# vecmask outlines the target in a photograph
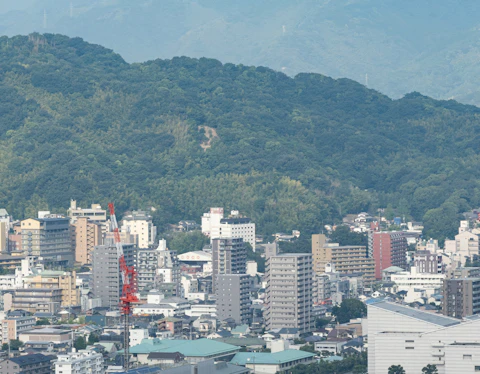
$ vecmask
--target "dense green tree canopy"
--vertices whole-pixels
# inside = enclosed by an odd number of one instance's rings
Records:
[[[155,207],[154,219],[159,226],[185,219],[196,219],[211,206],[238,209],[256,221],[258,233],[266,234],[297,229],[305,236],[320,232],[325,224],[339,221],[341,215],[391,206],[392,210],[417,220],[425,220],[425,231],[440,237],[448,235],[455,223],[436,216],[439,212],[454,221],[461,210],[480,205],[480,159],[478,147],[480,109],[450,101],[436,101],[415,92],[395,101],[348,79],[335,80],[318,74],[300,74],[293,78],[266,68],[227,64],[211,59],[176,58],[130,65],[111,51],[75,38],[49,34],[0,38],[0,204],[17,218],[35,215],[37,210],[65,211],[72,197],[84,206],[94,202],[104,204],[113,199],[119,212],[129,209]]]
[[[352,319],[364,317],[367,315],[367,308],[365,304],[359,300],[355,299],[344,299],[338,308],[338,306],[333,307],[332,311],[332,315],[334,315],[339,323],[344,323],[348,322]]]

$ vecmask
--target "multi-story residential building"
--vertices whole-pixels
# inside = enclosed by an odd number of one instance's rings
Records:
[[[93,266],[92,273],[92,290],[95,297],[101,298],[102,306],[105,307],[113,307],[118,305],[122,286],[117,249],[114,245],[110,244],[104,245],[96,246],[92,253],[92,262]]]
[[[242,238],[230,238],[228,239],[212,239],[212,252],[213,288],[215,289],[216,276],[220,274],[245,274],[246,272],[247,251]]]
[[[6,359],[5,361],[0,362],[1,370],[2,374],[52,374],[52,364],[56,357],[52,355],[45,355],[37,353],[38,354],[29,354],[11,358]]]
[[[250,218],[240,216],[238,211],[232,211],[229,218],[223,218],[224,213],[223,208],[211,208],[209,213],[204,213],[202,220],[202,233],[208,236],[212,239],[221,238],[242,238],[245,243],[249,243],[254,251],[256,247],[255,234],[255,223],[252,222]]]
[[[80,305],[80,293],[76,286],[76,272],[53,271],[47,270],[41,272],[41,273],[24,277],[24,284],[26,288],[34,289],[35,288],[55,288],[61,290],[62,294],[61,306],[63,307]]]
[[[108,228],[107,214],[106,210],[102,209],[100,204],[91,204],[90,208],[85,208],[78,207],[75,200],[71,200],[71,204],[69,209],[67,211],[67,216],[69,217],[72,224],[75,224],[79,218],[88,218],[89,221],[100,225],[102,229],[102,233],[105,234]]]
[[[250,297],[250,276],[245,274],[223,274],[217,275],[216,292],[215,291],[217,309],[216,314],[220,320],[224,320],[228,318],[233,318],[237,324],[249,324],[251,320],[251,313],[250,308],[251,304]]]
[[[329,263],[323,259],[325,258],[324,249],[327,244],[327,240],[326,235],[322,234],[312,234],[312,246],[313,268],[314,272],[318,274],[325,272],[325,263]]]
[[[45,313],[54,314],[60,311],[62,299],[62,290],[58,288],[20,288],[13,291],[13,300],[12,309],[22,309],[31,313]]]
[[[36,324],[36,318],[31,316],[23,316],[19,317],[6,317],[0,321],[1,327],[1,343],[7,343],[13,339],[18,339],[19,334],[25,331],[32,329]]]
[[[163,285],[167,284],[170,285],[173,291],[170,296],[182,296],[181,278],[181,274],[180,267],[176,251],[170,251],[172,250],[158,250],[157,252],[158,260],[156,274],[156,278],[155,282],[159,289],[161,289]]]
[[[81,264],[91,264],[91,252],[93,251],[94,247],[102,244],[102,225],[85,217],[78,217],[72,225],[73,229],[75,252],[75,261]]]
[[[476,316],[461,320],[384,301],[368,305],[368,374],[386,374],[390,365],[401,365],[406,373],[421,373],[423,368],[428,364],[435,365],[439,374],[462,373],[474,373],[480,371],[480,345],[478,341],[478,332],[480,328],[480,319]]]
[[[58,359],[55,363],[55,374],[105,374],[103,356],[99,353],[93,352],[95,351],[79,350],[81,351],[58,355]]]
[[[138,247],[142,249],[147,248],[154,245],[157,234],[157,228],[153,225],[152,216],[143,211],[133,211],[122,218],[122,222],[121,231],[127,233],[134,234],[138,235]]]
[[[414,253],[414,265],[418,273],[424,273],[439,274],[444,272],[444,268],[442,260],[442,255],[436,253],[432,253],[427,250],[421,250],[423,251],[418,251]]]
[[[443,297],[442,310],[444,315],[457,318],[461,318],[472,315],[479,314],[480,312],[480,278],[460,278],[456,279],[446,279],[443,283]]]
[[[279,246],[277,242],[272,242],[274,243],[268,243],[264,245],[265,257],[266,260],[272,256],[276,256],[279,252]]]
[[[325,272],[325,266],[328,264],[334,265],[335,269],[341,274],[362,273],[366,283],[372,283],[375,279],[375,260],[367,257],[366,246],[340,246],[336,243],[323,243],[323,246],[321,240],[317,239],[318,235],[312,235],[312,253],[314,260],[314,270],[317,274],[321,274]]]
[[[314,328],[312,310],[314,290],[314,274],[311,254],[301,253],[297,254],[293,253],[289,253],[270,257],[267,263],[266,270],[266,277],[267,283],[265,303],[266,312],[264,313],[267,330],[278,328],[298,328],[301,333],[310,331]]]
[[[68,218],[32,218],[21,221],[21,226],[22,248],[28,255],[36,256],[42,259],[43,264],[50,266],[69,266],[73,265],[74,259],[74,253],[72,243],[72,235]]]
[[[408,246],[406,238],[402,232],[372,232],[371,237],[372,235],[373,258],[375,259],[375,275],[376,279],[382,279],[382,271],[391,266],[397,266],[403,269],[406,269],[407,263],[407,252]]]

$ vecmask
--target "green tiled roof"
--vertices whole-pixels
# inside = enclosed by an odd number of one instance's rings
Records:
[[[281,364],[289,362],[306,358],[313,358],[315,354],[303,351],[297,350],[287,350],[279,352],[273,353],[251,352],[243,352],[237,353],[231,361],[232,364],[240,365],[244,366],[248,363],[255,364]]]
[[[150,339],[143,339],[141,344],[135,346],[130,348],[130,354],[145,354],[153,352],[179,352],[187,357],[206,357],[215,355],[233,353],[238,352],[239,347],[209,339],[188,340]]]
[[[238,333],[242,334],[246,333],[249,327],[247,326],[249,325],[243,324],[245,325],[240,325],[235,327],[235,328],[231,330],[232,334]]]

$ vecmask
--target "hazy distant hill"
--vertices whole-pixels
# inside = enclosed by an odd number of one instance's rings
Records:
[[[415,92],[395,101],[348,79],[335,80],[318,74],[300,74],[293,78],[266,68],[224,64],[212,59],[177,58],[130,65],[108,49],[62,35],[36,35],[0,39],[0,205],[18,217],[33,215],[36,209],[66,210],[72,197],[82,205],[115,200],[120,211],[132,208],[156,207],[155,218],[158,224],[198,218],[210,205],[239,209],[253,218],[262,234],[299,229],[306,234],[320,231],[323,225],[339,219],[343,214],[387,207],[390,213],[425,221],[428,235],[443,236],[455,233],[458,212],[480,205],[480,109],[450,101],[436,101]]]
[[[62,33],[71,36],[78,36],[113,49],[129,61],[141,61],[185,55],[191,57],[208,57],[227,62],[267,66],[291,75],[301,72],[316,72],[335,77],[347,77],[365,84],[367,73],[369,86],[396,98],[415,90],[436,98],[454,98],[465,103],[480,104],[480,69],[479,22],[480,2],[475,0],[263,0],[193,0],[75,0],[69,1],[47,0],[9,0],[0,2],[0,34],[12,35],[29,33],[33,31]],[[44,11],[47,19],[44,25]]]

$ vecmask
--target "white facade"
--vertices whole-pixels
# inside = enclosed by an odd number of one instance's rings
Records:
[[[469,319],[461,320],[419,310],[397,304],[386,302],[381,302],[368,305],[368,364],[369,374],[386,374],[390,365],[400,365],[404,368],[406,373],[422,373],[422,368],[429,364],[436,364],[439,374],[462,373],[474,373],[480,371],[480,361],[478,332],[480,328],[480,319],[477,317]]]
[[[104,361],[101,354],[90,351],[81,351],[65,354],[60,354],[55,364],[55,374],[103,374],[105,373],[103,365]]]
[[[202,217],[202,233],[208,236],[212,239],[223,238],[242,238],[244,242],[249,242],[254,252],[256,247],[255,234],[255,224],[248,218],[240,217],[238,211],[231,211],[231,218],[223,218],[224,213],[223,208],[211,208],[209,213],[205,213]]]
[[[129,342],[130,347],[132,347],[141,343],[143,339],[148,339],[149,335],[148,333],[148,329],[130,329]]]
[[[445,274],[440,274],[418,273],[414,267],[412,267],[410,272],[398,272],[391,275],[391,281],[395,283],[398,287],[398,291],[407,291],[411,288],[424,289],[430,289],[441,288],[443,284],[443,280],[445,279]]]
[[[144,212],[140,211],[133,211],[132,213],[125,216],[122,221],[121,232],[128,233],[138,235],[138,248],[147,248],[150,246],[154,245],[157,232],[157,228],[153,224],[152,217]]]
[[[186,315],[193,317],[199,317],[203,315],[207,315],[216,316],[216,308],[217,308],[215,304],[192,304],[190,309],[185,312]]]

